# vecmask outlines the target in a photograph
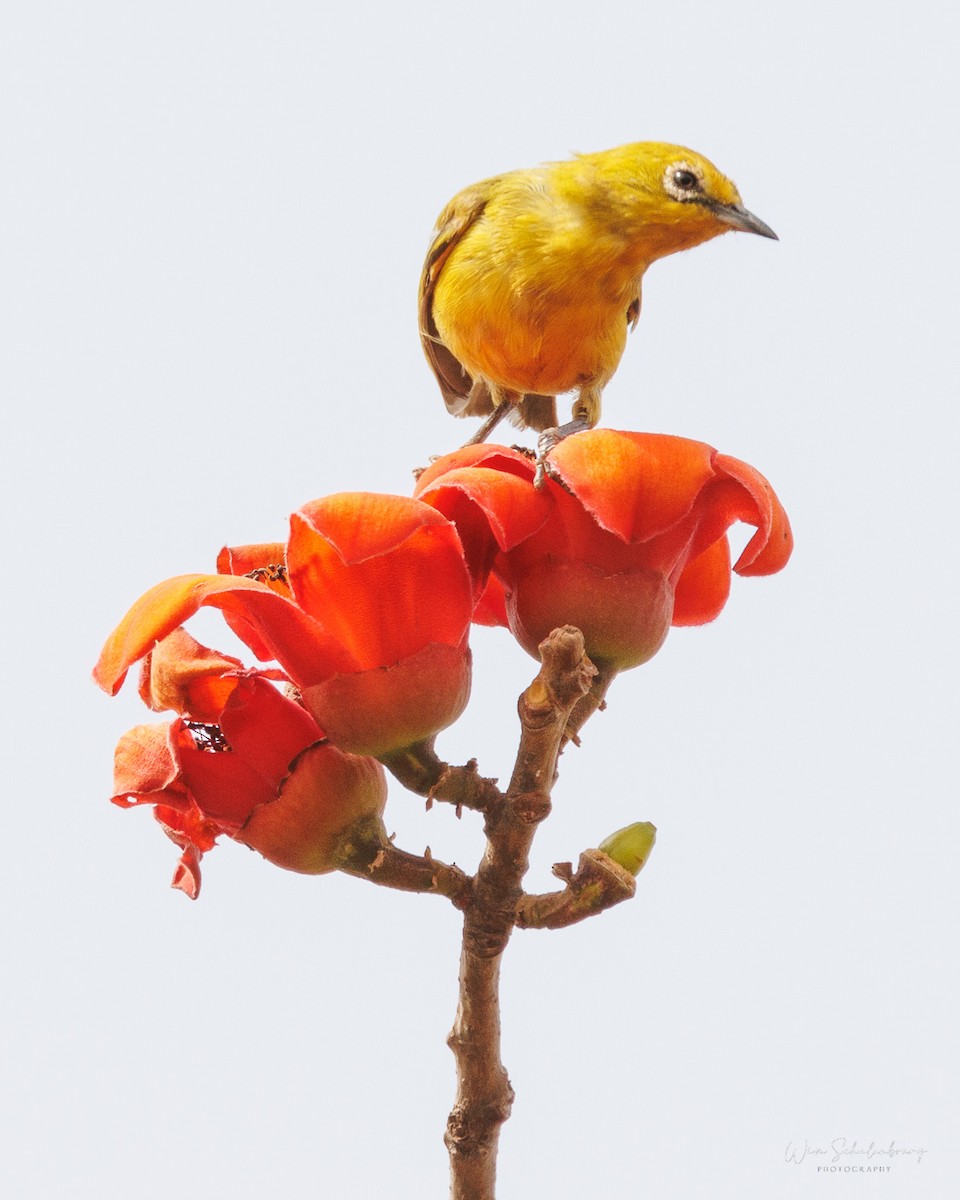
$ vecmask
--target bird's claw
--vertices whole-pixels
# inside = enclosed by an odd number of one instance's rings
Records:
[[[554,427],[543,430],[538,439],[538,460],[545,459],[548,454],[562,440],[564,435],[560,427]]]
[[[548,459],[550,452],[564,439],[574,434],[592,428],[592,422],[582,416],[575,416],[573,420],[560,426],[546,429],[539,435],[534,486],[538,488],[543,486],[544,479],[548,476],[556,481],[560,482],[560,477]]]
[[[535,464],[534,487],[538,489],[542,488],[547,477],[557,480],[558,476],[555,469],[548,459],[548,455],[563,438],[563,432],[558,428],[549,428],[540,434]]]

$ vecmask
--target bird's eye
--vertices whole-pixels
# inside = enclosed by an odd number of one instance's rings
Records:
[[[686,191],[691,190],[699,190],[699,182],[694,173],[686,169],[681,168],[674,171],[673,176],[673,182],[678,189]]]

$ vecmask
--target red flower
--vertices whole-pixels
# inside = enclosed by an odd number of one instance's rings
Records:
[[[94,673],[101,687],[115,695],[129,667],[203,606],[220,607],[232,628],[261,660],[275,659],[301,692],[305,704],[334,743],[353,753],[383,755],[429,738],[460,716],[469,695],[470,661],[467,639],[474,602],[473,589],[457,530],[432,507],[409,498],[358,493],[337,495],[307,504],[291,518],[291,534],[285,549],[275,544],[222,551],[218,563],[219,575],[183,575],[155,586],[136,603],[108,640]]]
[[[717,617],[729,595],[731,568],[727,529],[739,519],[758,529],[732,569],[742,575],[770,574],[784,567],[793,545],[787,516],[766,480],[753,468],[697,442],[670,436],[594,430],[564,439],[549,455],[550,475],[541,489],[533,488],[533,463],[522,453],[492,446],[468,447],[437,462],[420,477],[416,494],[456,522],[477,572],[492,571],[491,581],[478,606],[477,618],[488,623],[505,623],[530,654],[557,625],[573,624],[583,631],[589,656],[618,671],[645,662],[659,649],[671,625],[702,624]]]
[[[152,709],[172,707],[181,715],[169,724],[136,727],[120,739],[115,755],[114,802],[123,806],[153,803],[156,818],[183,852],[173,883],[195,899],[200,887],[200,860],[222,833],[242,842],[283,868],[304,873],[323,873],[336,868],[335,852],[340,836],[360,818],[382,814],[387,794],[383,769],[375,760],[346,754],[330,744],[313,718],[302,706],[281,694],[263,673],[244,671],[238,662],[202,647],[180,629],[159,643],[148,656],[141,677],[141,694]]]

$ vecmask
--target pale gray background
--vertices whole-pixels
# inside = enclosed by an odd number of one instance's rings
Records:
[[[351,880],[287,875],[232,843],[209,855],[199,903],[167,890],[176,855],[146,811],[124,813],[107,803],[113,742],[144,715],[132,693],[108,702],[87,680],[101,640],[139,592],[170,573],[210,569],[220,544],[283,537],[287,513],[312,496],[347,488],[408,492],[412,468],[471,433],[448,418],[418,348],[414,291],[434,216],[458,187],[501,170],[648,137],[689,143],[737,179],[747,204],[779,231],[781,244],[736,234],[652,268],[643,317],[604,403],[606,424],[700,437],[764,470],[794,518],[797,554],[781,577],[736,582],[729,608],[711,628],[674,632],[657,661],[617,682],[610,709],[564,759],[555,813],[536,841],[531,886],[550,886],[549,867],[635,818],[655,821],[661,838],[633,902],[569,932],[517,935],[504,968],[505,1058],[519,1097],[502,1139],[501,1198],[579,1197],[947,1196],[957,1180],[955,886],[957,853],[956,21],[940,4],[570,3],[255,4],[190,2],[11,5],[0,32],[5,578],[4,1025],[0,1176],[10,1197],[443,1197],[448,1183],[442,1129],[453,1091],[453,1061],[443,1041],[454,1011],[459,922],[443,901],[395,895]],[[479,634],[472,709],[439,749],[505,775],[513,755],[515,697],[534,669],[505,633]],[[400,844],[472,866],[479,851],[478,822],[397,794],[387,812]],[[784,1161],[788,1142],[824,1145],[839,1137],[927,1149],[883,1177],[832,1179]],[[195,628],[224,648],[213,617]]]

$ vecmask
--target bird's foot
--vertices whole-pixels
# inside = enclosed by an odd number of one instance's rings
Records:
[[[580,418],[576,418],[560,426],[544,430],[539,436],[534,481],[534,486],[540,488],[548,476],[556,480],[557,476],[554,469],[548,460],[548,455],[562,440],[573,434],[585,431],[592,428],[592,423]]]
[[[431,466],[444,456],[439,454],[436,454],[428,456],[428,463],[427,467],[416,467],[412,469],[412,474],[415,480],[418,481],[424,472]]]

